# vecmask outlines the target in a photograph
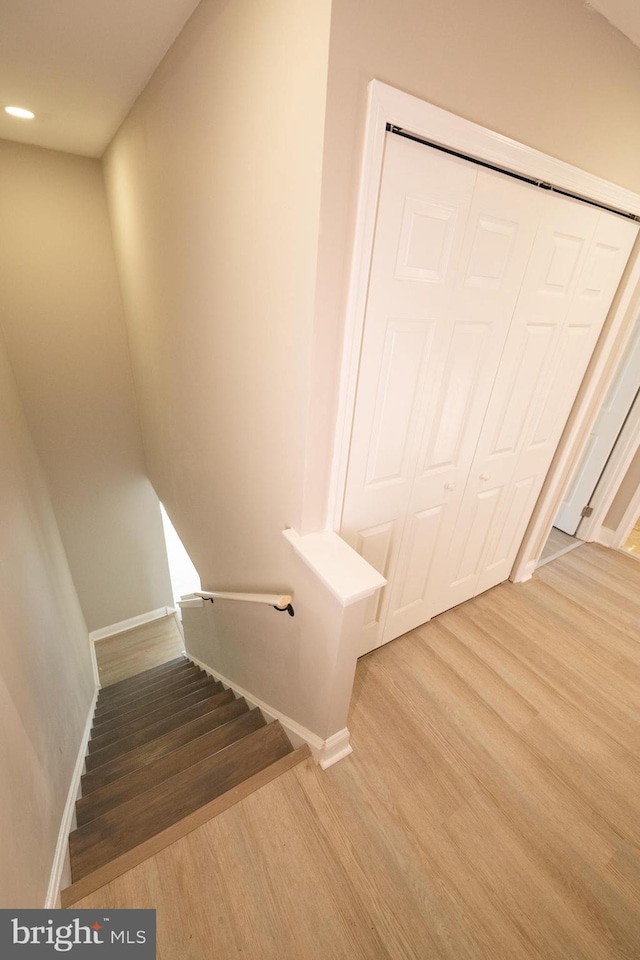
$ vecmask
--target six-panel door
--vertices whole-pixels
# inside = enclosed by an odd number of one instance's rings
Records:
[[[637,231],[636,225],[578,202],[563,198],[421,145],[388,134],[372,261],[341,534],[389,580],[387,588],[369,602],[361,653],[391,639],[507,577]]]

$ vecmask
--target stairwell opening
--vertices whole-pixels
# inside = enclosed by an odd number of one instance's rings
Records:
[[[202,589],[199,575],[170,519],[164,506],[160,503],[162,519],[173,598],[179,615],[180,609],[177,605],[177,601],[185,594],[197,592]]]

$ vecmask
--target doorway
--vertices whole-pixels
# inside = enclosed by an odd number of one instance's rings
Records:
[[[631,532],[622,546],[621,549],[630,554],[640,559],[640,516],[636,522]]]
[[[591,516],[590,502],[640,391],[640,316],[635,322],[623,357],[585,445],[584,451],[573,477],[567,488],[557,515],[554,520],[554,527],[572,537],[580,536],[583,519]]]
[[[201,590],[201,583],[199,575],[170,519],[162,503],[160,505],[172,590],[178,616],[181,617],[181,609],[178,602],[183,595],[197,592]]]
[[[582,545],[584,541],[580,540],[576,536],[572,536],[554,526],[550,532],[536,567],[537,568],[560,557]]]

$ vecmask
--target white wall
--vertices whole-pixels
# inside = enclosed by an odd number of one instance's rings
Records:
[[[0,335],[0,770],[0,907],[42,907],[45,900],[54,851],[67,794],[94,689],[87,632],[64,553],[41,468],[30,437],[2,339]]]
[[[304,529],[311,530],[324,523],[340,358],[366,108],[367,83],[374,78],[640,193],[640,50],[580,0],[482,0],[396,0],[333,0],[322,192],[312,396],[307,437]]]
[[[280,534],[285,525],[295,525],[299,514],[316,253],[329,10],[329,0],[302,5],[295,0],[239,0],[232,4],[203,0],[121,128],[105,157],[105,174],[119,264],[147,462],[152,481],[200,575],[204,589],[281,589],[286,546]]]
[[[297,592],[301,582],[290,547],[281,535],[285,526],[297,526],[301,510],[305,420],[308,401],[330,2],[300,3],[296,0],[238,0],[232,4],[203,0],[121,128],[105,158],[105,174],[121,278],[149,476],[199,573],[203,589]],[[222,635],[213,628],[217,613],[192,640],[202,660],[284,712],[304,706],[304,715],[322,736],[329,706],[321,700],[334,671],[336,635],[303,630],[303,611],[292,621],[268,609],[259,614],[230,613]]]
[[[60,531],[89,630],[94,630],[162,606],[173,604],[158,501],[145,472],[119,288],[100,162],[0,140],[0,310],[0,320],[32,435],[46,474]]]

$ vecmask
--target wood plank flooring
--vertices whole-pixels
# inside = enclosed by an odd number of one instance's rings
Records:
[[[94,642],[99,676],[102,687],[110,685],[183,655],[184,643],[174,615],[170,615],[137,627],[126,632]]]
[[[156,907],[158,925],[158,959],[276,960],[638,960],[640,943],[640,564],[619,552],[587,544],[540,568],[529,583],[498,587],[365,657],[358,666],[350,723],[355,754],[324,772],[308,760],[81,902],[77,908]]]
[[[576,548],[584,542],[554,527],[552,527],[544,547],[538,565],[543,564],[563,554],[568,548],[572,547]]]

